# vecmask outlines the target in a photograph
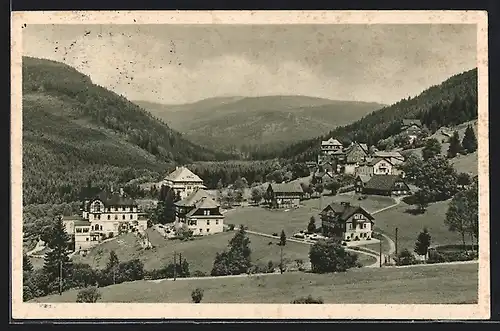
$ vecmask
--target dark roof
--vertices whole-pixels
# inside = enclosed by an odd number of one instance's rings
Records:
[[[367,175],[363,175],[361,174],[357,176],[356,179],[359,178],[363,183],[367,183],[371,178],[371,176]]]
[[[91,223],[89,221],[85,220],[77,220],[75,221],[74,222],[74,226],[91,226]]]
[[[373,175],[370,180],[366,183],[365,188],[366,189],[388,190],[392,190],[394,186],[397,181],[402,181],[401,177],[398,175]]]
[[[414,124],[420,127],[421,125],[421,121],[417,119],[403,119],[402,121],[402,125],[405,126],[410,126]]]
[[[273,184],[269,184],[274,193],[303,193],[303,190],[300,184],[296,183],[291,183]]]
[[[104,191],[102,191],[102,192],[95,196],[93,200],[97,200],[97,199],[101,200],[104,204],[106,206],[137,206],[137,202],[133,199],[126,197],[122,196],[118,193],[111,193]]]
[[[187,197],[186,198],[175,203],[175,205],[180,206],[187,207],[210,208],[214,208],[219,207],[219,204],[215,202],[212,195],[204,189],[200,189],[198,188]],[[201,202],[206,207],[200,207]]]
[[[360,212],[367,216],[368,220],[374,220],[374,217],[372,215],[359,205],[352,205],[349,203],[345,204],[337,203],[334,202],[325,207],[320,214],[326,213],[327,209],[331,208],[336,214],[340,214],[339,216],[339,220],[344,221],[348,220],[350,217],[356,213]]]

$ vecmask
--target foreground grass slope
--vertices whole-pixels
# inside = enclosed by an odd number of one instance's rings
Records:
[[[234,278],[164,281],[157,283],[146,281],[132,282],[101,288],[102,302],[165,303],[191,303],[191,290],[199,287],[204,289],[203,303],[288,303],[298,297],[310,295],[323,298],[325,304],[447,304],[476,303],[478,295],[478,264],[453,265],[415,266],[407,268],[358,269],[338,274],[323,274],[290,273]],[[75,302],[78,290],[71,290],[60,295],[53,295],[36,299],[31,302]]]

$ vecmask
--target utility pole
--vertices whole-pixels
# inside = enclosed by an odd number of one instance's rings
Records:
[[[379,266],[382,267],[382,240],[379,240]]]
[[[62,267],[62,259],[60,259],[59,264],[59,295],[62,295],[63,280],[62,276],[63,278]]]
[[[173,258],[174,262],[173,260],[174,268],[173,272],[174,274],[174,279],[173,279],[175,282],[176,278],[176,253],[174,250],[174,256]]]
[[[281,249],[280,256],[280,273],[283,274],[283,246],[280,242],[280,251]]]
[[[182,274],[182,253],[179,253],[179,266],[181,271],[180,271]]]
[[[398,229],[396,226],[395,231],[395,253],[397,259],[398,253]]]

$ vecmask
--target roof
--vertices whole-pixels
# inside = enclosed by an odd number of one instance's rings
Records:
[[[370,180],[366,183],[365,188],[366,189],[388,190],[391,190],[394,186],[395,183],[402,180],[399,175],[373,175]]]
[[[342,147],[342,143],[340,143],[337,139],[331,138],[329,139],[320,143],[323,145],[341,145]]]
[[[272,189],[274,193],[303,193],[303,189],[302,188],[299,184],[295,182],[296,183],[291,183],[273,184],[269,184],[269,185]]]
[[[73,215],[71,216],[62,216],[62,220],[65,221],[81,221],[85,219],[82,216],[78,215]]]
[[[415,124],[416,125],[420,127],[421,125],[421,121],[417,119],[403,119],[402,121],[402,125],[405,126],[410,126]]]
[[[177,167],[174,171],[168,174],[168,175],[163,179],[171,181],[188,182],[198,182],[203,183],[202,179],[187,168],[185,167]]]
[[[368,160],[368,165],[372,166],[383,160],[391,164],[393,164],[389,161],[391,160],[389,160],[383,157],[376,157],[374,158],[369,161]]]
[[[344,221],[348,220],[350,217],[356,213],[360,212],[366,215],[369,220],[374,220],[374,217],[372,215],[359,205],[352,205],[349,203],[345,204],[337,203],[333,202],[324,208],[321,213],[322,215],[329,208],[331,208],[336,214],[340,214],[339,219],[339,220]]]
[[[371,176],[367,175],[363,175],[361,174],[356,177],[359,178],[363,183],[367,183],[371,178]]]
[[[91,226],[91,223],[89,221],[85,220],[76,220],[78,221],[74,221],[74,225],[75,227],[78,226]]]
[[[134,199],[126,197],[123,196],[118,193],[111,193],[104,191],[102,191],[102,192],[95,196],[93,200],[97,200],[97,199],[101,200],[104,204],[106,206],[137,206],[137,202]]]
[[[396,151],[375,151],[374,154],[375,157],[379,157],[384,158],[388,157],[391,158],[404,158],[404,157],[400,152]]]
[[[201,208],[215,208],[220,206],[213,198],[210,193],[203,189],[197,189],[186,198],[175,203],[175,205],[180,206],[185,206]],[[200,207],[200,204],[203,204],[204,207]]]

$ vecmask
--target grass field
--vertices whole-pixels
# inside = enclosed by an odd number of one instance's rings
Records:
[[[413,251],[414,245],[419,232],[426,226],[431,234],[431,245],[441,245],[461,243],[461,238],[459,234],[449,231],[444,223],[445,215],[449,202],[444,201],[431,204],[425,213],[420,215],[413,215],[404,211],[413,208],[413,206],[408,205],[403,202],[399,205],[377,214],[376,217],[375,229],[380,230],[386,234],[394,240],[395,238],[395,228],[398,227],[398,251],[407,248]]]
[[[357,195],[339,195],[337,196],[323,196],[321,200],[317,199],[305,200],[300,208],[287,210],[283,209],[272,210],[261,207],[244,207],[232,210],[225,214],[225,224],[243,225],[248,226],[249,230],[270,234],[275,233],[280,233],[283,229],[287,235],[291,236],[296,232],[306,229],[311,216],[315,216],[317,228],[322,224],[319,217],[320,207],[323,208],[333,201],[339,202],[344,201],[348,201],[354,204],[358,204],[362,206],[370,212],[377,210],[390,205],[394,203],[393,199],[386,197],[379,197],[375,196],[359,201]]]
[[[106,242],[95,248],[85,257],[77,255],[73,257],[73,261],[87,263],[94,267],[104,267],[109,259],[110,251],[114,250],[121,262],[137,258],[143,262],[146,270],[157,269],[173,262],[173,252],[179,253],[188,260],[191,272],[198,270],[210,274],[216,253],[225,249],[235,232],[226,232],[203,237],[190,241],[165,240],[155,230],[149,229],[149,238],[155,248],[151,250],[142,250],[132,234],[123,235],[112,241]],[[276,266],[280,260],[280,248],[276,244],[280,240],[249,234],[250,242],[250,247],[252,251],[252,263],[257,264],[266,264],[271,260]],[[296,259],[301,259],[305,262],[309,262],[309,245],[288,241],[283,251],[283,257],[293,265]],[[376,259],[360,254],[359,260],[364,266],[374,263]]]
[[[477,303],[478,289],[478,264],[464,264],[462,265],[448,265],[402,268],[375,268],[357,269],[344,273],[319,275],[300,272],[235,278],[164,281],[157,283],[145,281],[138,281],[101,288],[102,302],[125,302],[144,303],[149,302],[160,303],[164,302],[181,303],[191,303],[191,291],[200,286],[204,291],[203,303],[289,303],[295,298],[310,295],[323,298],[325,303],[378,304],[430,304]],[[76,302],[77,289],[61,294],[35,299],[34,302]]]

